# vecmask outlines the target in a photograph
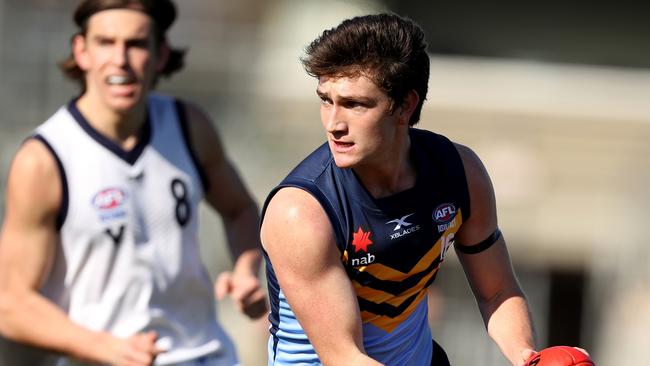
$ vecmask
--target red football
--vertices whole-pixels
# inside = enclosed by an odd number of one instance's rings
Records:
[[[595,366],[595,363],[590,358],[590,357],[574,347],[564,346],[553,346],[541,350],[529,358],[526,362],[524,366]]]

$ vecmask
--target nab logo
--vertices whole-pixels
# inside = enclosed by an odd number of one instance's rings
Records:
[[[92,199],[92,203],[94,207],[102,211],[107,210],[111,210],[119,207],[125,202],[127,198],[127,194],[122,190],[118,188],[107,188],[97,193]]]
[[[374,243],[370,239],[371,231],[365,232],[359,226],[357,232],[353,233],[353,237],[352,244],[355,248],[355,253],[356,253],[362,250],[367,253],[360,258],[351,258],[350,262],[352,266],[369,265],[375,261],[375,255],[368,253],[368,246]]]
[[[371,232],[364,232],[360,226],[355,234],[353,232],[353,239],[352,244],[355,248],[355,253],[361,250],[367,253],[368,251],[368,246],[374,243],[370,239]]]
[[[434,221],[438,223],[445,223],[451,221],[455,217],[456,213],[456,209],[454,205],[449,203],[445,203],[438,206],[434,211],[432,216]]]

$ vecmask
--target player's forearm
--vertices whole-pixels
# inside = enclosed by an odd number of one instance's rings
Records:
[[[319,353],[319,357],[324,366],[350,365],[361,366],[384,366],[381,363],[371,358],[358,350],[354,352],[342,353],[332,350],[332,352],[329,352],[329,356],[325,356],[321,353]]]
[[[313,278],[305,282],[292,282],[293,278],[285,282],[286,295],[297,317],[324,366],[352,365],[373,366],[383,365],[366,354],[363,342],[363,334],[360,314],[356,300],[353,296],[351,289],[347,290],[341,277],[345,274],[337,271],[325,271],[318,274],[319,279]],[[317,290],[319,281],[323,281],[321,290]],[[328,318],[322,315],[329,314]],[[336,288],[336,283],[340,284]]]
[[[233,272],[236,273],[249,273],[255,276],[258,276],[261,264],[262,258],[261,250],[258,247],[253,249],[249,249],[241,253],[237,258],[235,262]]]
[[[235,262],[235,270],[248,270],[252,273],[257,274],[261,264],[261,245],[259,239],[259,217],[257,205],[252,202],[234,216],[228,218],[224,217],[224,225],[231,253]]]
[[[4,292],[0,298],[0,333],[7,338],[17,342],[23,343],[65,354],[80,360],[97,363],[107,362],[102,353],[102,348],[101,344],[106,335],[88,330],[75,324],[57,307],[36,293],[18,295],[14,293]]]
[[[521,291],[514,291],[510,293],[505,293],[501,295],[492,302],[481,306],[481,311],[486,324],[487,330],[491,337],[497,344],[506,358],[514,365],[519,366],[523,364],[522,352],[526,349],[534,349],[534,330],[527,303]]]

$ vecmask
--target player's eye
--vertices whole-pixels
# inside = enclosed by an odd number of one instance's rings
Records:
[[[97,44],[101,46],[106,46],[110,45],[114,43],[111,39],[107,38],[98,38],[96,41]]]
[[[331,105],[332,103],[332,102],[329,98],[322,96],[319,97],[321,104],[326,105]]]
[[[366,108],[367,106],[363,103],[356,101],[349,101],[345,103],[344,106],[349,109],[357,109]]]
[[[132,40],[127,42],[127,47],[142,49],[147,49],[149,45],[148,41],[144,39],[142,40]]]

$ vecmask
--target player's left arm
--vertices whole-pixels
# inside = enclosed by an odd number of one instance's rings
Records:
[[[234,264],[233,270],[220,273],[215,285],[216,296],[220,298],[227,294],[231,296],[241,311],[252,318],[258,318],[266,313],[266,298],[259,279],[259,273],[261,262],[261,245],[259,239],[259,208],[234,166],[227,157],[215,126],[203,112],[191,104],[185,104],[190,142],[208,181],[205,194],[206,200],[221,216]]]
[[[498,227],[495,198],[492,184],[485,168],[479,158],[470,148],[456,144],[465,168],[470,198],[470,218],[462,225],[455,238],[455,249],[475,297],[489,335],[497,344],[505,356],[513,365],[521,366],[534,348],[534,334],[532,321],[527,301],[514,273],[503,236],[497,231]],[[481,247],[487,248],[477,253],[471,253]]]

